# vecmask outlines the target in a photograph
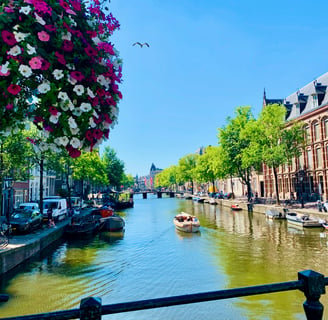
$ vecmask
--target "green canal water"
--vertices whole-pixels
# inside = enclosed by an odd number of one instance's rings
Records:
[[[90,296],[101,297],[103,304],[109,304],[211,291],[262,284],[297,280],[298,271],[310,269],[328,275],[328,234],[321,229],[305,230],[290,228],[285,221],[268,221],[264,215],[244,211],[232,212],[227,208],[205,204],[201,204],[188,200],[173,198],[158,199],[153,195],[147,199],[135,198],[135,207],[120,213],[126,219],[126,229],[124,233],[104,233],[89,239],[79,241],[61,242],[45,254],[30,261],[15,272],[1,278],[1,292],[10,294],[10,301],[0,304],[0,318],[14,316],[77,308],[82,298]],[[104,316],[103,319],[162,319],[182,320],[205,319],[305,319],[302,305],[305,299],[301,292],[292,291],[249,297],[215,301]],[[176,231],[172,221],[174,216],[181,211],[190,212],[198,217],[201,223],[201,230],[199,234],[184,234]],[[325,294],[320,300],[327,307],[327,298]]]

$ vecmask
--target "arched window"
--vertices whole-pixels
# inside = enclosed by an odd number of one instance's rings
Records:
[[[320,123],[316,122],[314,123],[313,124],[313,137],[314,141],[318,141],[320,138],[320,129],[319,124]]]

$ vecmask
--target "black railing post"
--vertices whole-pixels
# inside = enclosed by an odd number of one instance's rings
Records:
[[[102,311],[102,307],[101,298],[97,297],[88,297],[90,298],[85,298],[81,300],[80,307],[80,320],[101,320]]]
[[[306,270],[298,273],[298,279],[304,281],[304,286],[302,290],[307,300],[303,303],[303,307],[307,318],[307,320],[321,320],[323,316],[323,312],[324,308],[320,301],[319,301],[321,294],[325,294],[325,285],[324,276],[321,274],[311,270]]]

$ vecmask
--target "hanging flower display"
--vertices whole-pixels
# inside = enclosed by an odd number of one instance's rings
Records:
[[[78,0],[4,0],[0,8],[0,81],[2,109],[0,107],[0,132],[6,131],[28,120],[33,122],[42,133],[44,140],[44,148],[50,148],[56,151],[65,148],[73,158],[79,156],[81,149],[92,149],[108,137],[110,129],[117,122],[118,112],[117,105],[122,96],[118,86],[121,79],[121,61],[116,50],[109,40],[115,29],[119,28],[119,23],[110,13],[106,13],[107,9],[103,10],[99,0],[94,0],[87,7],[86,2]]]

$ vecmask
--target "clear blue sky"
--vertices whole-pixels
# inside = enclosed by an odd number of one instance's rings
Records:
[[[252,1],[138,0],[111,0],[109,7],[114,16],[120,21],[121,27],[111,39],[123,60],[123,82],[120,87],[124,96],[119,105],[120,111],[118,125],[111,131],[109,140],[102,144],[101,150],[107,145],[115,149],[117,155],[125,164],[126,173],[140,176],[149,174],[151,163],[163,169],[176,164],[181,157],[194,152],[201,146],[216,145],[218,128],[223,127],[228,116],[234,116],[234,111],[237,106],[251,105],[256,116],[261,109],[264,87],[268,98],[284,98],[313,80],[328,70],[328,27],[327,21],[328,1],[319,0],[312,4],[308,1]],[[150,47],[132,46],[137,41],[149,43]]]

